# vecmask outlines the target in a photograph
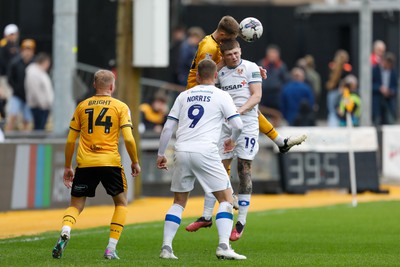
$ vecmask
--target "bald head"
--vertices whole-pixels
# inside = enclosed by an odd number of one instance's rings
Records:
[[[384,42],[381,40],[376,40],[373,45],[373,47],[374,53],[378,55],[379,56],[383,56],[386,50],[386,46]]]
[[[109,90],[111,90],[111,94],[114,89],[115,83],[115,78],[114,74],[110,71],[106,70],[98,70],[94,75],[94,81],[93,85],[96,90],[97,93],[101,92],[105,92]]]

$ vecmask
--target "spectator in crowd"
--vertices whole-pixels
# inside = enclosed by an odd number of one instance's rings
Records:
[[[178,68],[180,52],[180,48],[186,37],[186,27],[182,25],[178,25],[172,29],[171,37],[170,52],[170,66],[169,66],[172,72],[171,75],[171,79],[170,77],[172,83],[178,84]]]
[[[4,142],[5,138],[2,130],[0,127],[0,143]]]
[[[321,91],[321,79],[319,73],[316,71],[314,57],[311,55],[307,55],[300,59],[300,65],[303,69],[305,73],[305,79],[310,85],[312,89],[314,94],[315,104],[315,108],[319,102]]]
[[[142,133],[147,131],[153,132],[158,134],[161,133],[162,128],[166,119],[168,112],[168,104],[167,106],[168,99],[167,95],[163,91],[158,91],[154,96],[153,100],[152,100],[151,104],[146,103],[140,104],[141,119],[140,132]]]
[[[328,123],[328,126],[333,127],[339,127],[339,120],[336,113],[336,107],[337,100],[339,96],[339,92],[338,89],[340,81],[347,75],[351,73],[353,67],[349,63],[349,55],[347,51],[341,49],[336,51],[333,61],[329,63],[329,69],[330,71],[328,81],[326,82],[327,98]]]
[[[302,120],[301,115],[307,115],[304,119],[309,118],[309,114],[300,114],[300,109],[301,105],[304,113],[305,106],[307,106],[309,112],[313,112],[314,100],[313,92],[311,88],[305,81],[305,74],[303,70],[298,67],[292,68],[291,74],[292,80],[283,87],[280,102],[281,111],[284,117],[290,126],[294,126],[295,121],[299,124],[298,120]],[[314,123],[310,122],[311,125],[306,125],[311,127]]]
[[[397,70],[395,68],[395,57],[393,53],[388,52],[383,56],[381,64],[375,66],[372,70],[372,89],[373,93],[372,100],[372,120],[375,125],[389,124],[393,124],[396,119],[396,100],[398,88],[397,84],[398,80]]]
[[[385,43],[381,40],[376,40],[373,44],[373,49],[370,59],[371,64],[373,67],[380,64],[383,56],[384,55],[386,51],[386,47]]]
[[[286,64],[281,60],[280,53],[280,48],[276,45],[271,45],[267,46],[265,57],[259,61],[259,65],[266,69],[268,77],[267,79],[263,80],[262,89],[262,99],[260,103],[263,106],[279,111],[280,109],[279,102],[280,104],[280,96],[282,87],[287,83],[289,79],[289,75]],[[261,112],[262,110],[261,106],[260,108]]]
[[[18,41],[19,35],[19,31],[18,27],[14,24],[8,24],[4,29],[4,38],[0,42],[0,120],[5,120],[6,114],[5,107],[7,103],[7,100],[11,94],[11,89],[8,84],[7,77],[7,70],[9,65],[12,58],[18,54],[19,48]]]
[[[188,29],[188,37],[183,42],[180,47],[178,59],[178,83],[181,85],[186,87],[187,83],[188,74],[192,64],[193,59],[195,56],[199,42],[204,38],[205,34],[202,28],[198,27],[192,27]]]
[[[31,39],[26,39],[22,41],[19,55],[13,58],[10,64],[8,71],[8,82],[13,90],[13,95],[10,100],[8,111],[8,117],[6,127],[7,130],[14,130],[17,125],[17,119],[19,114],[22,113],[23,117],[23,130],[28,130],[31,122],[32,122],[32,117],[31,112],[29,108],[26,103],[26,97],[24,81],[25,81],[25,72],[26,68],[32,61],[34,56],[36,45],[35,41]]]
[[[27,103],[31,110],[33,116],[34,126],[34,130],[44,130],[47,122],[48,116],[54,100],[54,95],[52,83],[48,73],[51,64],[51,60],[50,56],[45,53],[39,53],[36,57],[33,63],[29,65],[26,69],[25,85],[26,93],[26,97]]]
[[[349,74],[342,81],[339,89],[340,93],[337,106],[337,114],[340,120],[340,126],[347,126],[347,114],[349,113],[351,116],[353,126],[359,126],[359,122],[361,113],[361,100],[357,92],[358,90],[358,81],[355,75]]]

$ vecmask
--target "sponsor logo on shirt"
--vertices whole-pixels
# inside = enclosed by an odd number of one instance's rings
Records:
[[[221,86],[221,89],[225,91],[233,90],[243,88],[243,85],[241,84],[235,84],[233,85]]]
[[[260,72],[252,72],[252,78],[261,78],[261,76]]]

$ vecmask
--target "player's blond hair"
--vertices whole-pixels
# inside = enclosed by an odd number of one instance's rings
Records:
[[[214,78],[214,75],[217,70],[217,66],[215,62],[212,60],[208,59],[204,59],[199,63],[198,68],[198,73],[199,77],[203,80],[208,80],[206,79]]]
[[[113,84],[115,80],[115,76],[114,75],[111,71],[105,70],[98,70],[94,75],[94,87],[97,89],[104,89],[108,87],[112,84]]]
[[[239,33],[239,23],[231,16],[224,16],[220,21],[217,28],[218,31],[222,31],[230,35],[238,35]]]

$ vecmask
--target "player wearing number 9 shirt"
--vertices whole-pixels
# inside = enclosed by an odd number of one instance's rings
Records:
[[[116,246],[124,226],[127,213],[127,187],[125,175],[121,163],[121,159],[118,149],[119,136],[122,130],[126,148],[132,162],[131,166],[132,176],[136,176],[141,172],[136,149],[136,144],[132,134],[132,123],[129,109],[127,105],[111,96],[115,89],[115,78],[112,72],[105,70],[100,70],[95,73],[93,86],[96,90],[96,95],[84,100],[77,106],[70,124],[70,129],[65,149],[65,168],[63,177],[65,186],[71,189],[71,206],[66,210],[63,218],[61,234],[52,252],[53,258],[60,259],[70,237],[70,232],[78,216],[82,212],[87,197],[94,197],[97,185],[101,182],[107,193],[112,196],[115,206],[110,228],[109,242],[104,254],[105,259],[119,259],[116,253]],[[74,174],[72,167],[72,157],[74,153],[76,140],[80,135],[76,160],[78,165]]]
[[[232,133],[226,140],[227,146],[232,147],[242,129],[242,122],[230,95],[214,86],[217,73],[217,66],[212,60],[204,59],[199,64],[197,78],[201,84],[179,94],[168,116],[161,135],[157,161],[157,168],[166,169],[167,160],[164,154],[168,143],[177,124],[175,148],[175,167],[171,184],[171,190],[174,194],[174,203],[167,212],[164,224],[164,237],[160,257],[166,259],[177,259],[172,250],[172,243],[180,224],[183,211],[186,205],[189,193],[193,189],[195,178],[199,181],[205,192],[212,192],[220,204],[216,217],[219,238],[219,242],[216,252],[216,256],[221,259],[229,259],[242,260],[247,258],[236,253],[230,248],[229,238],[233,223],[233,213],[231,186],[229,178],[223,166],[218,151],[218,143],[222,125],[226,118],[232,127]]]

